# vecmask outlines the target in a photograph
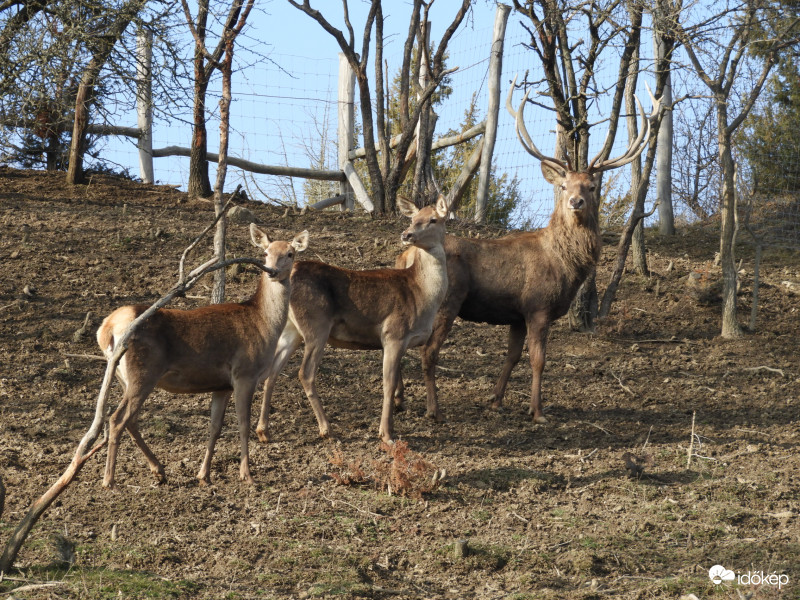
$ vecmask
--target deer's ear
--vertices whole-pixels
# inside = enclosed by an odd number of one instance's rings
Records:
[[[441,218],[446,218],[449,212],[449,208],[446,202],[445,195],[439,194],[435,208],[437,215]]]
[[[259,228],[255,223],[251,223],[250,228],[251,240],[254,245],[261,248],[265,250],[271,242],[267,234]]]
[[[403,215],[412,218],[416,215],[419,210],[414,203],[410,201],[406,198],[402,196],[397,196],[397,207]]]
[[[292,240],[291,245],[297,252],[301,252],[307,249],[309,242],[309,234],[307,230],[305,230],[299,234]]]
[[[550,183],[554,185],[560,185],[563,181],[567,173],[563,170],[557,169],[551,165],[545,162],[541,162],[541,168],[542,172],[546,180]]]

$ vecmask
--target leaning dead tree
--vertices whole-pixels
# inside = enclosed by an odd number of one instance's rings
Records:
[[[214,222],[185,250],[180,261],[178,283],[130,324],[109,359],[98,396],[93,420],[88,430],[80,441],[67,468],[54,484],[38,499],[34,502],[18,525],[8,542],[0,559],[0,575],[10,571],[17,556],[34,526],[50,506],[67,488],[74,480],[88,460],[108,442],[105,438],[98,440],[106,422],[106,406],[116,369],[128,346],[128,341],[141,324],[149,318],[159,309],[165,306],[177,296],[185,295],[203,276],[210,272],[221,270],[232,264],[251,264],[269,273],[269,268],[265,266],[261,260],[244,258],[220,261],[217,255],[186,274],[184,266],[188,254],[215,225],[222,216],[218,215]],[[0,480],[0,515],[5,491]],[[222,214],[228,209],[229,202]]]

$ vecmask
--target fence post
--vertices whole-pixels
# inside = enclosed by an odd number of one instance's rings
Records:
[[[337,130],[338,142],[338,168],[344,171],[346,165],[349,161],[349,152],[354,146],[354,99],[355,75],[343,53],[339,53],[338,98],[338,126]],[[339,194],[346,196],[341,209],[352,211],[354,207],[354,195],[353,190],[349,182],[345,180],[339,183]]]
[[[149,184],[154,183],[153,159],[152,150],[152,74],[151,70],[152,64],[152,32],[140,28],[137,34],[137,125],[140,132],[138,141],[140,176],[143,182]]]
[[[481,157],[478,188],[477,192],[475,220],[478,223],[485,223],[489,189],[492,157],[496,139],[500,102],[500,92],[504,39],[506,26],[511,6],[503,4],[498,4],[495,18],[488,79],[488,91],[489,99],[486,126],[485,141]]]
[[[673,102],[671,80],[672,67],[668,65],[665,83],[660,100],[667,110],[663,114],[657,137],[656,174],[656,192],[655,197],[660,201],[658,206],[659,218],[659,234],[664,235],[675,235],[672,192],[672,174],[671,170],[673,150]],[[663,33],[654,27],[653,32],[653,41],[657,61],[666,58],[666,51]],[[660,11],[659,2],[654,2],[655,11]],[[658,19],[666,18],[662,13]]]

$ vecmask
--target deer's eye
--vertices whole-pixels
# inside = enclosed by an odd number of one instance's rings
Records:
[[[561,186],[560,186],[563,191],[566,191],[566,186],[565,184],[561,184]]]

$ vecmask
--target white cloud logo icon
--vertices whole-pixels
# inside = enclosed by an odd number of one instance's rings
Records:
[[[733,581],[735,578],[735,573],[731,570],[726,569],[721,565],[714,565],[709,571],[709,577],[716,586],[724,581]]]

